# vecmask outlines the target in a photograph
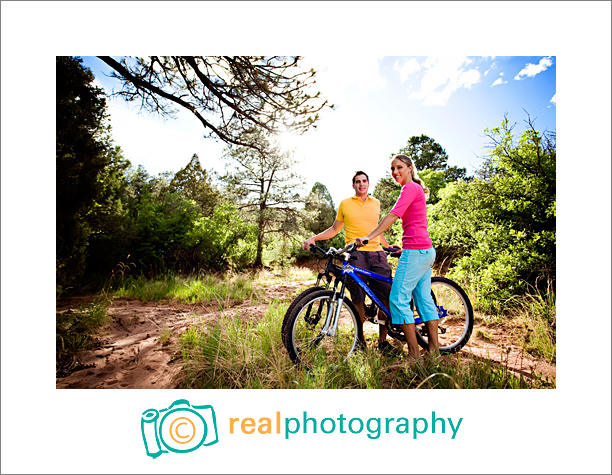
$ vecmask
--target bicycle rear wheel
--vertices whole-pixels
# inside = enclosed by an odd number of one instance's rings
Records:
[[[472,305],[466,294],[457,283],[449,279],[441,277],[432,277],[431,281],[432,295],[439,313],[438,328],[438,338],[440,354],[450,354],[458,352],[468,341],[472,333],[474,321]],[[428,336],[425,323],[417,326],[416,331],[417,341],[422,348],[428,349]]]
[[[298,302],[284,329],[284,340],[291,359],[297,365],[311,367],[319,364],[336,365],[341,363],[354,352],[358,342],[358,336],[361,332],[361,322],[357,310],[349,299],[345,298],[342,303],[336,332],[334,336],[325,335],[322,331],[327,319],[336,313],[337,302],[334,298],[334,292],[330,290],[322,290],[308,294]]]

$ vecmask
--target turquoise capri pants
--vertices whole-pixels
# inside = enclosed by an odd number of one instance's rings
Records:
[[[438,319],[438,313],[431,294],[431,282],[432,266],[435,261],[436,253],[434,248],[423,250],[404,249],[399,260],[393,281],[390,297],[390,310],[393,324],[409,324],[414,323],[414,316],[409,304],[412,299],[423,322]]]

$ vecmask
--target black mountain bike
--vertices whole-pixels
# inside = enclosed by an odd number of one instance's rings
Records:
[[[292,302],[286,312],[282,326],[282,336],[283,342],[294,364],[309,367],[320,362],[338,365],[366,343],[358,339],[362,332],[362,324],[358,311],[345,293],[348,275],[362,287],[367,297],[365,304],[366,320],[374,324],[387,325],[389,336],[400,341],[406,341],[400,326],[391,323],[390,312],[362,279],[360,275],[392,283],[392,279],[352,265],[349,261],[356,259],[350,255],[358,249],[354,243],[340,250],[332,248],[324,250],[314,245],[309,246],[311,251],[326,260],[324,272],[319,273],[316,285],[303,291]],[[471,302],[461,287],[451,280],[441,277],[431,277],[432,296],[439,314],[438,335],[440,354],[456,353],[469,341],[473,328],[473,312]],[[420,346],[427,350],[428,338],[426,326],[422,321],[415,305],[409,302],[415,318],[417,340]],[[401,252],[398,248],[382,248],[396,258]],[[389,320],[377,319],[378,309],[382,310]]]

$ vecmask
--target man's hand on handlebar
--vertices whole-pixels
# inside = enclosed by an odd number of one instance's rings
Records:
[[[368,237],[358,237],[357,239],[356,237],[355,243],[357,247],[361,247],[367,244],[370,241],[366,238]]]
[[[310,250],[310,246],[315,244],[316,241],[315,240],[313,236],[305,241],[303,245],[303,249],[306,251],[308,251]]]

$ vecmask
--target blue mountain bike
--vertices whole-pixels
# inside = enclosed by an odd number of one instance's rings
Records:
[[[312,244],[309,249],[325,261],[325,270],[319,273],[316,285],[305,290],[294,299],[287,310],[282,324],[282,336],[283,342],[293,362],[297,365],[308,367],[321,363],[339,364],[360,348],[366,348],[363,339],[363,323],[355,306],[345,294],[347,278],[352,277],[366,294],[365,319],[373,324],[386,325],[390,337],[400,341],[406,341],[400,326],[391,323],[390,312],[359,275],[392,283],[392,279],[352,265],[352,253],[357,250],[356,244],[352,244],[340,250],[333,249],[324,250]],[[470,300],[458,284],[444,277],[431,277],[432,296],[439,314],[438,335],[440,354],[456,353],[469,341],[473,328],[473,312]],[[428,333],[412,301],[410,305],[415,317],[417,341],[422,348],[428,349]],[[397,248],[382,248],[389,254],[396,257],[402,252]],[[377,319],[379,308],[389,320]]]

